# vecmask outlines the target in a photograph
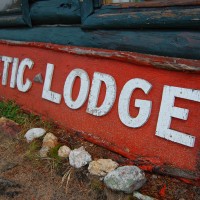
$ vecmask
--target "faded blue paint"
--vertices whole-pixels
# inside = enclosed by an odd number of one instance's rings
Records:
[[[143,53],[175,57],[196,59],[200,59],[200,32],[198,31],[164,30],[166,31],[158,30],[144,30],[146,31],[138,30],[105,30],[85,31],[78,27],[35,27],[33,28],[20,28],[0,29],[0,39],[14,40],[21,41],[44,42],[67,45],[86,47],[91,47],[109,49],[126,51]]]

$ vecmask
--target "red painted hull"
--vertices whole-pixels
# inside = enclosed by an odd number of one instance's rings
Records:
[[[0,82],[0,95],[5,98],[14,100],[24,108],[33,112],[54,120],[64,127],[78,131],[87,139],[98,144],[106,147],[123,155],[124,156],[133,160],[145,169],[152,169],[156,166],[162,166],[166,165],[185,170],[187,173],[194,172],[197,180],[199,178],[200,148],[200,128],[199,123],[200,117],[200,103],[198,102],[177,98],[175,102],[176,106],[189,109],[189,118],[185,121],[174,118],[171,123],[171,128],[192,135],[196,137],[195,144],[192,148],[163,139],[155,135],[158,118],[164,85],[200,90],[200,60],[188,60],[145,55],[132,53],[103,50],[61,46],[57,45],[37,43],[25,43],[3,42],[0,43],[0,56],[16,57],[20,59],[29,58],[34,61],[34,65],[31,70],[27,69],[24,74],[24,78],[28,78],[32,81],[32,85],[29,91],[25,93],[20,92],[17,88],[10,88],[9,83],[10,79],[11,69],[9,69],[8,78],[8,84],[4,87]],[[91,83],[94,72],[99,72],[111,75],[116,80],[117,92],[116,99],[114,105],[110,111],[104,116],[99,117],[86,113],[88,99],[80,109],[74,110],[70,109],[65,103],[63,97],[60,104],[56,104],[42,98],[43,84],[33,82],[35,75],[41,73],[45,77],[47,63],[51,63],[55,65],[52,83],[51,90],[63,95],[63,89],[66,78],[71,71],[76,68],[81,68],[87,72]],[[152,109],[151,114],[147,122],[141,128],[130,128],[124,125],[120,120],[118,114],[118,106],[119,96],[125,83],[134,78],[139,78],[144,79],[152,84],[152,88],[148,95],[139,90],[134,91],[131,100],[130,112],[132,116],[137,116],[139,110],[134,107],[134,99],[142,99],[152,101]],[[73,90],[73,98],[75,99],[78,95],[80,82],[76,80]],[[101,89],[98,105],[101,104],[105,96],[105,89],[104,85]],[[0,62],[0,72],[2,75],[3,69],[3,62]]]

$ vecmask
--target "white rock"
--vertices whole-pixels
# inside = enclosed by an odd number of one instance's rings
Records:
[[[157,179],[158,177],[158,176],[153,174],[152,177],[152,179]]]
[[[43,139],[43,147],[45,147],[54,148],[58,143],[58,139],[55,135],[51,133],[47,133]]]
[[[61,146],[58,151],[58,156],[64,158],[70,157],[69,156],[69,155],[71,151],[71,150],[68,146],[64,145],[65,146]]]
[[[87,165],[88,163],[92,161],[91,155],[86,151],[85,151],[84,147],[80,147],[80,148],[72,150],[69,155],[69,161],[71,166],[77,168],[81,168],[83,166]]]
[[[105,176],[108,173],[116,169],[119,165],[119,164],[115,162],[110,159],[98,159],[100,160],[93,161],[90,163],[88,168],[89,172],[93,175],[101,176]]]
[[[127,193],[131,193],[139,189],[143,186],[146,181],[145,175],[143,171],[141,170],[136,166],[122,166],[124,167],[120,167],[113,171],[108,173],[105,177],[104,180],[105,185],[109,188],[115,191],[121,191]]]
[[[157,200],[157,199],[144,195],[138,192],[134,192],[133,195],[133,197],[137,198],[139,200]]]
[[[25,135],[24,137],[26,138],[27,142],[31,142],[32,141],[36,138],[38,138],[44,135],[46,132],[43,128],[33,128],[29,130],[28,130]]]
[[[40,157],[44,158],[47,157],[48,157],[48,153],[50,149],[49,147],[42,147],[39,152]]]

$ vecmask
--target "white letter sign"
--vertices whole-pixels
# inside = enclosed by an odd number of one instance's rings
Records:
[[[195,137],[181,132],[170,129],[170,125],[171,123],[172,117],[184,120],[187,120],[189,110],[187,109],[176,107],[174,105],[175,99],[176,97],[195,101],[200,102],[200,92],[199,90],[195,90],[176,87],[168,86],[164,86],[163,94],[162,99],[159,115],[156,131],[156,135],[158,136],[177,143],[190,147],[194,147],[195,141]]]
[[[116,85],[115,81],[113,77],[107,74],[106,74],[95,72],[93,78],[91,90],[87,109],[87,113],[89,113],[96,116],[101,116],[105,115],[109,112],[113,105],[115,101],[116,95]],[[102,81],[105,83],[106,87],[106,93],[104,101],[100,107],[97,107],[98,100],[101,86]]]
[[[53,102],[59,104],[61,100],[61,95],[50,90],[51,86],[52,78],[53,76],[54,66],[55,65],[47,63],[47,68],[45,78],[43,90],[42,94],[42,98],[44,98],[45,99]]]
[[[131,96],[134,91],[134,90],[138,88],[143,90],[146,93],[144,94],[148,94],[152,86],[150,83],[142,79],[136,78],[127,82],[123,88],[119,98],[118,111],[120,119],[121,120],[123,124],[129,127],[136,128],[140,127],[146,123],[150,115],[151,111],[152,103],[151,101],[135,99],[135,107],[136,107],[140,108],[138,116],[135,118],[131,117],[129,111],[130,104],[130,100]]]
[[[85,102],[87,98],[89,89],[90,81],[88,75],[84,70],[80,69],[73,69],[75,70],[71,71],[67,78],[65,82],[64,89],[64,96],[65,102],[68,107],[72,109],[77,109],[81,107]],[[80,77],[81,82],[79,94],[76,100],[74,101],[73,102],[72,95],[72,90],[74,83],[74,82],[77,77]]]
[[[34,62],[30,59],[26,58],[22,60],[19,67],[17,75],[17,84],[18,90],[22,92],[26,92],[31,88],[32,82],[28,79],[27,79],[25,84],[24,85],[23,80],[24,72],[27,65],[29,69],[33,69],[32,68],[34,64]]]
[[[11,75],[10,86],[11,88],[15,88],[16,84],[17,72],[18,68],[19,60],[18,58],[14,58],[13,60],[12,71]]]
[[[9,64],[12,62],[13,58],[5,56],[2,56],[2,60],[4,63],[3,73],[2,78],[2,85],[6,85],[7,83],[8,72]]]

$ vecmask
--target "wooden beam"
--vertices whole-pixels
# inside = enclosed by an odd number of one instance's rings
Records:
[[[0,19],[0,27],[18,27],[25,26],[26,24],[26,23],[23,18],[22,15],[12,15],[8,16],[1,16]]]
[[[155,7],[153,8],[158,7],[156,8],[162,7],[179,6],[193,6],[200,5],[200,0],[169,0],[161,1],[156,0],[152,1],[148,1],[140,2],[131,3],[111,4],[116,7],[127,8],[133,7],[138,8],[142,8]]]
[[[20,13],[22,12],[21,1],[22,0],[16,0],[13,4],[13,1],[11,0],[1,0],[0,3],[0,15],[11,14],[16,13]]]
[[[47,24],[45,25],[60,24],[79,24],[81,23],[80,10],[80,5],[78,0],[49,0],[47,1],[38,1],[32,4],[31,7],[30,13],[33,24],[38,25]]]
[[[102,6],[101,9],[98,9],[83,22],[82,27],[89,29],[110,29],[143,28],[171,28],[175,29],[182,28],[189,28],[198,29],[200,26],[200,6],[186,7],[179,7],[155,8],[120,8],[116,9],[115,7]]]
[[[53,45],[49,43],[45,43],[16,41],[0,40],[0,44],[4,44],[14,46],[29,47],[33,48],[36,47],[42,49],[46,49],[54,51],[58,51],[63,53],[67,53],[76,55],[97,58],[99,58],[115,60],[141,66],[149,67],[174,71],[191,72],[200,74],[200,60],[185,59],[181,58],[169,57],[158,56],[154,55],[150,55],[132,52],[128,52],[118,51],[113,52],[113,50],[102,49],[98,49],[82,47],[63,46],[54,44],[55,45]]]
[[[31,29],[27,28],[20,28],[0,29],[0,38],[2,39],[22,41],[44,42],[74,46],[90,47],[97,48],[109,49],[142,53],[149,54],[166,56],[182,58],[195,59],[200,59],[200,31],[194,31],[170,30],[166,31],[160,30],[148,30],[144,31],[140,30],[105,30],[85,31],[78,27],[57,27],[36,27]]]
[[[26,25],[31,26],[31,22],[29,12],[29,7],[28,0],[20,0],[12,1],[2,0],[0,3],[0,27],[20,26],[24,26]]]
[[[79,1],[81,2],[81,21],[84,22],[84,20],[94,12],[94,9],[95,5],[93,1],[94,0],[83,0]]]

